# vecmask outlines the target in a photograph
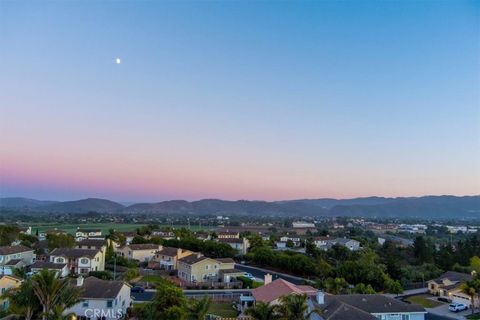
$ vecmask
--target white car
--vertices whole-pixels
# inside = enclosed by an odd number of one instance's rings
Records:
[[[248,278],[252,280],[256,279],[255,278],[251,273],[244,273],[244,277]]]
[[[448,309],[452,312],[456,312],[463,311],[468,309],[468,306],[464,304],[460,303],[453,303],[449,305]]]

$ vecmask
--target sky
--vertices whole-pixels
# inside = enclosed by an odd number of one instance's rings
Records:
[[[124,201],[192,200],[205,198],[274,200],[304,198],[379,196],[466,195],[480,194],[480,6],[478,1],[156,1],[56,1],[40,2],[0,1],[0,197],[19,196],[41,199],[70,200],[93,197]]]

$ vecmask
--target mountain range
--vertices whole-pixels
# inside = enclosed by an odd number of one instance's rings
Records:
[[[215,199],[207,199],[196,201],[172,200],[155,203],[139,203],[126,206],[116,202],[104,199],[91,198],[73,201],[45,201],[18,197],[14,198],[0,198],[0,208],[21,211],[44,213],[84,213],[88,212],[138,214],[159,214],[226,215],[285,216],[330,216],[385,217],[446,218],[480,218],[480,196],[445,196],[406,197],[400,198],[370,197],[347,199],[333,199],[327,198],[290,200],[269,202],[265,201],[251,201],[245,200],[231,201]]]

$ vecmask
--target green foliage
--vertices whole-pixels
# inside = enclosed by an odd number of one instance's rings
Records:
[[[276,308],[273,306],[267,303],[263,302],[257,302],[255,305],[247,309],[246,314],[252,318],[254,320],[274,320],[278,319],[278,317],[276,313]]]
[[[47,234],[47,242],[49,250],[52,250],[56,248],[70,248],[74,247],[75,243],[75,240],[73,236],[69,234],[57,233],[59,234],[50,233],[52,234]]]
[[[263,285],[263,283],[261,282],[255,281],[249,278],[242,276],[236,278],[242,282],[242,287],[246,289],[248,288],[250,289],[254,289],[258,287]]]
[[[111,272],[107,271],[90,271],[89,274],[89,276],[93,276],[100,279],[107,280],[113,280],[113,276]]]
[[[324,286],[327,292],[334,294],[344,294],[348,293],[349,284],[348,283],[344,278],[327,278],[325,282]]]
[[[473,256],[470,260],[470,268],[478,274],[480,274],[480,257],[476,256]]]
[[[238,252],[229,245],[225,243],[221,243],[214,241],[205,241],[199,240],[193,237],[188,233],[189,236],[178,239],[165,240],[164,243],[165,246],[180,248],[203,253],[206,256],[214,258],[223,258],[234,257]]]
[[[19,229],[18,227],[11,225],[0,225],[0,246],[9,246],[15,240],[16,240],[20,230]]]
[[[59,279],[56,272],[45,269],[33,276],[32,283],[33,291],[42,307],[43,319],[47,319],[51,316],[56,314],[60,309],[64,310],[67,308],[72,306],[79,301],[80,293],[80,289],[71,285],[68,279]],[[56,310],[54,314],[54,306]]]
[[[318,274],[318,267],[312,259],[302,254],[291,252],[282,252],[274,251],[270,248],[266,247],[259,247],[246,254],[245,258],[256,265],[264,267],[271,267],[285,271],[294,274],[302,276],[312,276]]]
[[[376,292],[372,287],[370,284],[366,285],[362,283],[359,283],[354,287],[353,292],[357,294],[375,294]]]
[[[167,281],[158,285],[156,294],[154,300],[151,302],[146,304],[142,311],[140,318],[147,320],[165,319],[166,320],[186,320],[188,316],[187,301],[181,289],[176,287],[171,283]]]
[[[211,304],[211,300],[212,299],[207,296],[202,297],[204,298],[198,300],[194,299],[190,300],[187,307],[189,320],[205,320],[209,309]]]
[[[130,268],[124,273],[124,277],[125,281],[130,281],[138,277],[139,277],[139,273],[138,268]]]
[[[33,319],[34,314],[39,313],[40,309],[40,304],[34,292],[33,288],[33,284],[31,280],[25,280],[19,288],[7,290],[0,298],[9,300],[9,306],[8,313],[13,314],[19,315],[23,317],[27,320]]]

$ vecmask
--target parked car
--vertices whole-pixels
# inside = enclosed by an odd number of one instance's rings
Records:
[[[464,304],[460,303],[454,303],[450,304],[448,309],[452,312],[456,312],[463,311],[468,309],[468,306]]]
[[[250,273],[244,273],[244,277],[254,280],[256,278]]]
[[[449,298],[445,297],[438,297],[437,300],[443,302],[450,303],[451,301]]]
[[[134,293],[144,293],[145,291],[146,290],[142,287],[138,286],[135,286],[131,288],[131,292]]]

